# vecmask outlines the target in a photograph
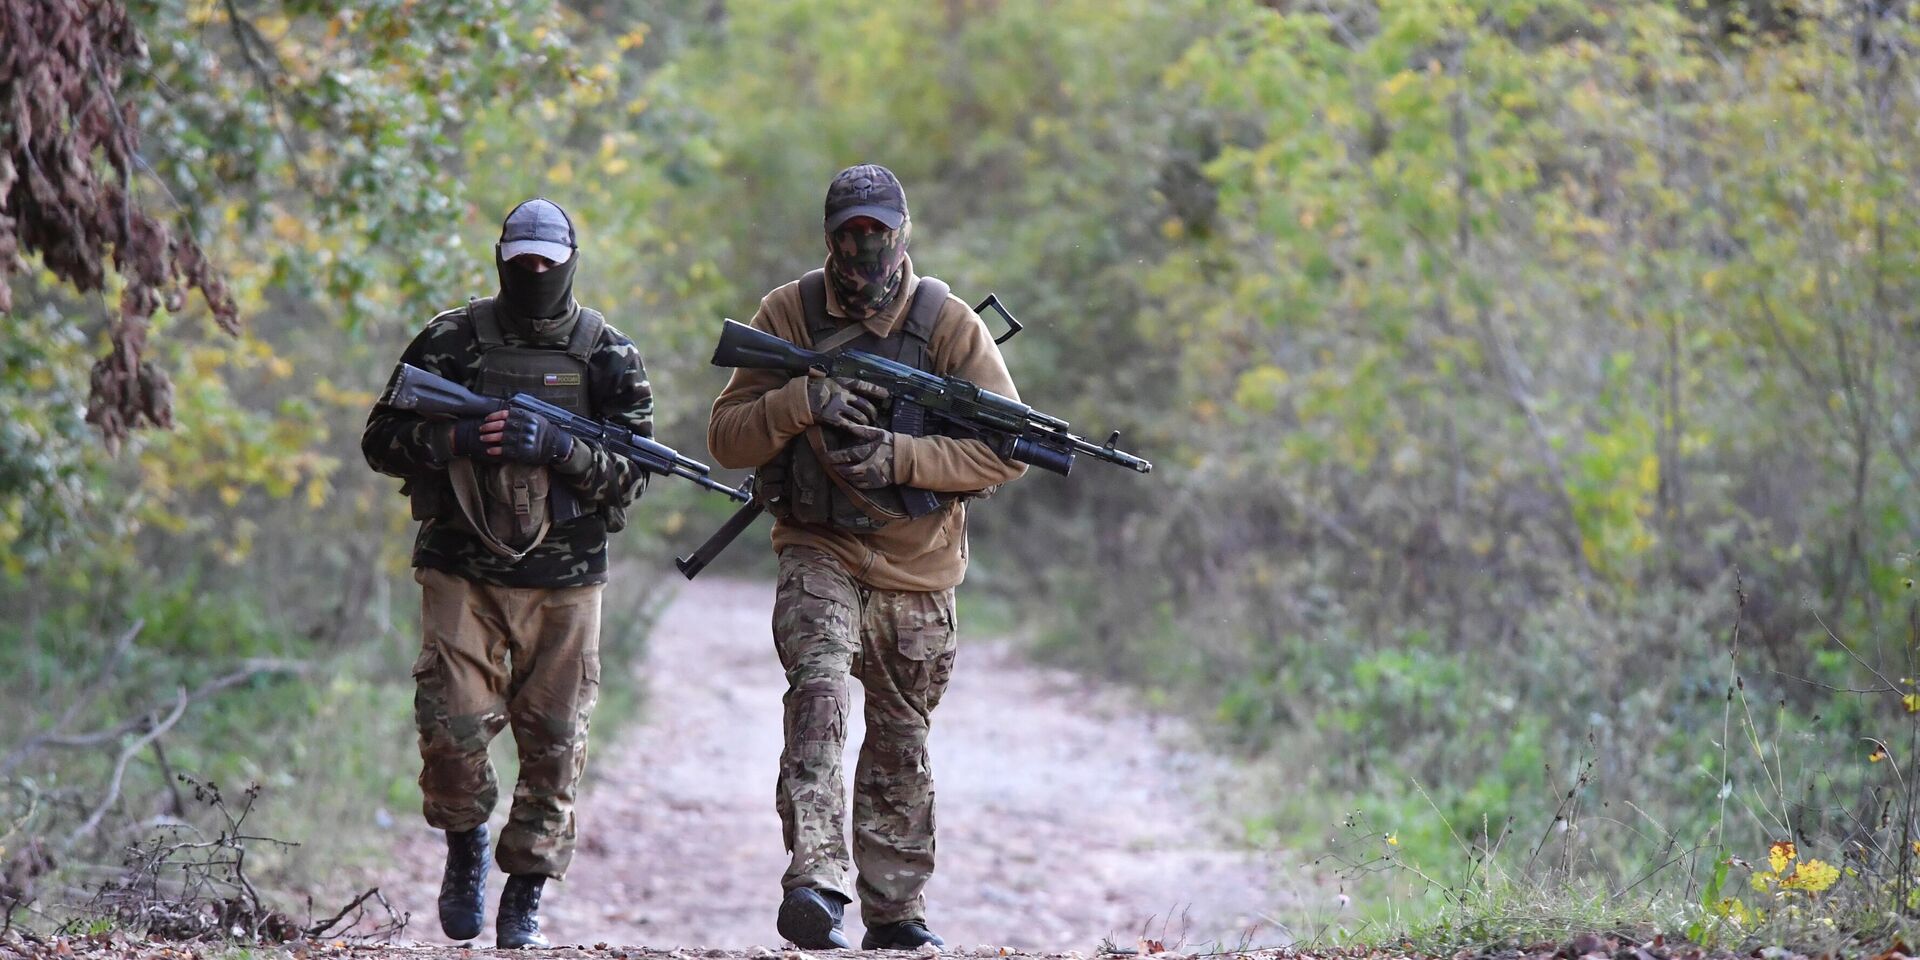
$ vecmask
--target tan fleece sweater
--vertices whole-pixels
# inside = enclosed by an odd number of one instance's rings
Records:
[[[933,513],[867,534],[778,519],[771,535],[776,553],[794,545],[812,546],[838,558],[856,579],[874,589],[940,591],[962,582],[968,561],[964,502],[958,500]],[[715,461],[727,468],[756,468],[768,462],[812,424],[804,377],[791,379],[777,371],[738,369],[712,407],[707,441]],[[1022,475],[1025,465],[1001,459],[984,442],[936,436],[895,436],[895,483],[940,492],[982,491]],[[1011,399],[1018,396],[1004,362],[984,322],[960,299],[950,295],[941,310],[928,348],[931,373],[960,377]],[[810,347],[797,280],[766,294],[750,325],[806,347]],[[873,335],[885,337],[900,323],[920,280],[909,263],[901,294],[887,311],[864,322]],[[848,322],[829,283],[827,306],[830,317],[843,326]]]

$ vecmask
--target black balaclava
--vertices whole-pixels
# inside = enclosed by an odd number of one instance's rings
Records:
[[[562,209],[541,197],[521,203],[504,220],[501,239],[495,248],[502,322],[509,330],[538,339],[554,339],[567,333],[576,317],[571,290],[580,257],[573,225]],[[544,272],[536,272],[511,261],[520,252],[533,252],[559,262]]]
[[[542,338],[555,336],[572,318],[572,284],[579,258],[577,253],[566,262],[554,266],[543,273],[537,273],[510,261],[496,258],[503,321],[521,326],[529,333]]]

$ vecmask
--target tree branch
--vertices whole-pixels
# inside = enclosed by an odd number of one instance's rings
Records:
[[[144,619],[138,619],[119,637],[88,687],[79,694],[49,729],[47,733],[29,738],[0,761],[0,778],[4,778],[23,760],[42,745],[47,735],[56,735],[96,700],[106,688],[135,639],[144,627]]]
[[[31,739],[17,748],[0,767],[0,776],[4,775],[33,753],[43,748],[53,747],[71,749],[98,746],[139,730],[151,719],[154,711],[149,711],[110,728],[81,734],[62,734],[50,732]],[[263,674],[276,673],[304,674],[312,668],[312,664],[306,661],[271,659],[246,660],[239,670],[207,682],[186,695],[190,702],[196,702]]]
[[[285,126],[282,106],[274,85],[275,76],[255,53],[254,46],[257,42],[268,54],[278,60],[278,55],[269,44],[238,11],[235,0],[223,0],[231,31],[245,61],[269,103],[275,132],[287,151],[289,164],[302,190],[310,194],[316,193],[313,184],[301,162],[301,151],[294,143]]]
[[[62,851],[69,850],[80,840],[91,834],[104,818],[109,808],[119,799],[126,769],[132,758],[172,728],[184,714],[191,700],[185,687],[179,688],[174,706],[168,715],[152,724],[144,734],[122,749],[117,759],[104,797],[93,809],[87,819],[63,843]]]

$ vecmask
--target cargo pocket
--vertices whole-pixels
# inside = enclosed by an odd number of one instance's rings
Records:
[[[773,625],[774,640],[784,668],[790,670],[804,657],[814,655],[819,644],[826,643],[845,649],[855,646],[857,599],[848,580],[830,571],[818,569],[810,564],[784,564],[778,583]]]
[[[602,668],[599,649],[595,648],[584,651],[581,658],[582,666],[582,682],[576,696],[575,710],[578,722],[582,731],[586,728],[593,710],[596,705],[601,686]]]
[[[417,681],[421,681],[437,675],[437,667],[441,658],[440,651],[436,645],[429,643],[423,645],[421,652],[416,658],[410,670],[411,676]]]
[[[416,732],[420,733],[422,751],[428,751],[430,744],[443,743],[449,732],[451,715],[444,672],[441,668],[442,656],[438,646],[428,643],[423,648],[411,667],[410,673],[416,684],[414,700]]]
[[[953,652],[957,631],[952,590],[904,596],[896,628],[896,646],[901,656],[914,661],[931,661]]]
[[[951,678],[958,642],[951,590],[938,593],[925,594],[908,605],[896,627],[896,649],[905,662],[903,676],[909,680],[906,692],[922,700],[928,712],[939,702]]]

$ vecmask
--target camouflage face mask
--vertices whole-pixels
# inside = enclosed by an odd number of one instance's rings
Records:
[[[864,232],[844,226],[828,235],[828,274],[843,308],[851,319],[864,320],[880,312],[893,301],[902,284],[911,223],[910,219],[897,230]]]

